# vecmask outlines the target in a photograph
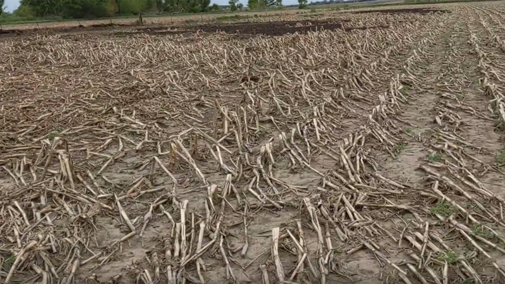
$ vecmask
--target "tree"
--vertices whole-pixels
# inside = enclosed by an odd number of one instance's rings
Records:
[[[48,16],[55,16],[67,18],[102,17],[113,16],[118,10],[117,0],[21,0],[21,5],[19,9],[20,13],[23,12],[28,11],[34,15],[43,17]]]
[[[276,0],[276,5],[280,7],[281,5],[282,7],[282,0]]]
[[[168,12],[175,13],[186,12],[195,13],[204,12],[209,10],[210,0],[165,0],[163,7],[163,10]]]
[[[237,0],[229,0],[230,9],[233,13],[234,12],[237,10],[237,5],[235,4],[239,1]]]
[[[4,9],[5,9],[4,4],[5,4],[5,0],[0,0],[0,16],[2,14]]]
[[[258,4],[257,8],[264,8],[274,6],[276,5],[277,0],[258,0]]]
[[[211,11],[219,11],[220,9],[219,5],[218,5],[214,3],[210,8]]]
[[[257,9],[259,6],[259,1],[257,0],[248,0],[248,8],[251,9]]]
[[[304,9],[307,5],[307,0],[298,0],[299,5],[299,9]]]
[[[236,6],[239,11],[242,11],[244,6],[243,5],[242,3],[238,3]]]

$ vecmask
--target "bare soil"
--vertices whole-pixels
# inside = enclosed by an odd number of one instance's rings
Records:
[[[505,79],[505,5],[498,2],[442,6],[451,13],[427,12],[328,13],[316,21],[309,20],[198,25],[129,27],[88,27],[77,30],[36,31],[0,38],[0,118],[0,283],[413,283],[505,283],[504,163]]]
[[[190,34],[196,31],[211,32],[222,32],[235,34],[256,35],[279,36],[292,33],[298,33],[302,34],[321,30],[350,29],[365,29],[386,28],[389,26],[376,26],[346,27],[342,24],[347,21],[345,19],[325,20],[304,20],[255,22],[223,23],[208,23],[201,25],[186,24],[182,25],[151,25],[139,28],[137,24],[119,24],[113,23],[93,24],[86,26],[82,25],[44,29],[10,29],[0,30],[0,36],[12,36],[31,35],[41,33],[49,35],[54,34],[84,33],[88,32],[93,33],[109,30],[115,31],[115,35],[131,35],[135,34],[164,35]],[[441,9],[419,8],[389,9],[359,11],[352,11],[351,13],[359,14],[374,13],[401,14],[424,14],[449,11]]]

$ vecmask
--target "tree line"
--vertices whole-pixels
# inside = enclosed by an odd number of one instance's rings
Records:
[[[258,9],[277,6],[282,6],[282,0],[248,0],[248,6],[247,4],[248,9]],[[232,11],[242,10],[243,8],[243,4],[238,2],[238,0],[229,0],[229,6],[231,11],[234,12]]]
[[[109,17],[119,15],[137,15],[145,12],[172,13],[198,13],[212,11],[217,11],[221,9],[217,4],[210,5],[212,0],[21,0],[20,7],[13,13],[17,16],[28,18],[33,17],[49,17],[72,18],[76,19],[81,18],[96,18]],[[248,0],[247,5],[247,9],[251,10],[282,6],[282,0]],[[229,10],[233,12],[244,10],[244,5],[237,0],[229,0]],[[307,0],[298,0],[300,9],[307,6]],[[2,8],[5,0],[0,0],[0,15],[2,12]]]
[[[91,18],[108,17],[118,15],[137,15],[144,12],[158,12],[181,13],[199,13],[219,9],[217,5],[210,5],[210,0],[21,0],[21,4],[15,14],[26,17],[32,16],[41,17],[49,17],[53,16],[65,18]]]

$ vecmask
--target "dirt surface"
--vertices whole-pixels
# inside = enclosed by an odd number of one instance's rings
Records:
[[[134,24],[116,24],[112,23],[96,24],[92,24],[87,26],[81,25],[70,27],[62,27],[47,29],[10,29],[0,30],[0,37],[13,36],[24,36],[42,33],[47,35],[79,33],[93,33],[107,31],[112,31],[117,35],[149,34],[150,35],[166,35],[189,34],[199,31],[206,32],[223,32],[233,34],[256,35],[281,36],[285,34],[296,33],[302,34],[319,30],[352,29],[365,29],[386,28],[389,26],[351,26],[345,27],[344,23],[348,20],[344,18],[337,18],[330,20],[320,20],[316,19],[308,20],[275,21],[257,22],[225,23],[217,23],[213,22],[200,25],[187,24],[185,25],[150,25],[140,28]],[[360,14],[373,13],[400,14],[424,14],[440,12],[448,12],[447,10],[426,8],[405,8],[403,9],[385,9],[368,11],[352,11],[351,13]],[[309,13],[307,16],[312,17]]]
[[[6,37],[0,41],[0,123],[0,283],[375,283],[505,283],[505,221],[503,211],[505,203],[505,149],[504,145],[505,95],[505,4],[499,2],[442,6],[452,13],[327,13],[318,21],[283,21],[280,34],[267,22],[212,25],[204,31],[197,25],[172,30],[159,26],[131,29]],[[341,25],[336,28],[314,29],[319,23]],[[245,36],[233,34],[237,26]],[[226,33],[212,33],[219,28]]]
[[[441,12],[442,13],[449,13],[450,11],[445,9],[423,8],[400,8],[396,9],[378,9],[359,11],[361,10],[352,11],[349,13],[360,14],[376,13],[393,14],[425,14]]]

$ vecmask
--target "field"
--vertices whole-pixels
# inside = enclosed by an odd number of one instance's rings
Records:
[[[439,283],[505,283],[505,124],[505,2],[488,2],[344,11],[322,10],[315,13],[288,13],[281,16],[240,17],[224,21],[159,23],[136,26],[57,27],[34,30],[20,29],[0,35],[0,283]]]

